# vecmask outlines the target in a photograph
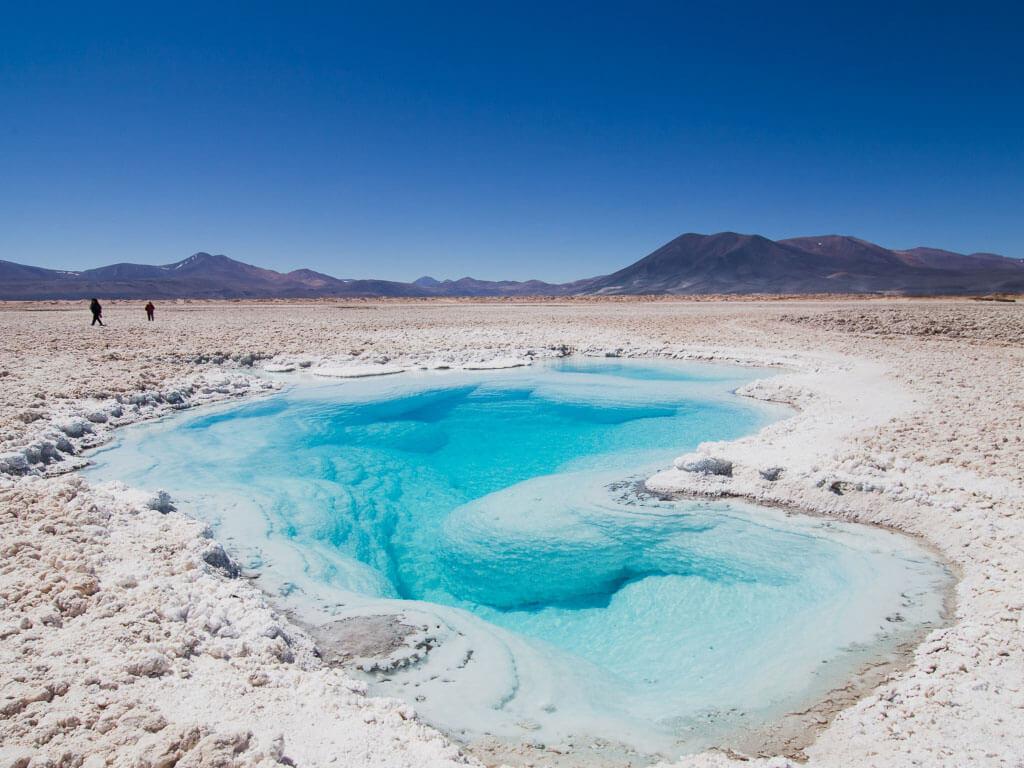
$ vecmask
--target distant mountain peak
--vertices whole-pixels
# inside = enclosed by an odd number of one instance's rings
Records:
[[[858,238],[841,235],[822,235],[773,241],[760,235],[725,232],[707,235],[686,232],[635,263],[607,276],[583,282],[580,291],[591,294],[672,294],[676,295],[854,293],[953,294],[1001,291],[1024,291],[1024,261],[956,255],[945,258],[896,252]]]

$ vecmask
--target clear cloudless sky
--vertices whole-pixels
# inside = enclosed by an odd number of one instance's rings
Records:
[[[921,245],[1024,256],[1024,5],[1011,2],[685,2],[267,3],[7,2],[0,14],[0,259],[73,270],[120,261],[168,264],[202,249],[282,271],[306,266],[341,277],[451,277],[573,279],[617,270],[683,232],[752,231],[774,238],[825,233],[853,234],[893,248]]]

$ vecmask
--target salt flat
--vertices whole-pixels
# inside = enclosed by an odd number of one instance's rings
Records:
[[[726,360],[785,367],[787,372],[743,388],[742,395],[792,403],[799,412],[751,437],[699,447],[697,456],[651,478],[649,486],[665,493],[726,494],[903,530],[931,543],[959,575],[950,625],[926,637],[904,669],[890,671],[855,703],[841,690],[802,720],[732,747],[777,766],[806,755],[814,765],[1018,765],[1024,743],[1024,305],[941,300],[697,301],[613,301],[194,303],[160,306],[157,323],[147,324],[140,306],[111,303],[105,309],[106,328],[89,328],[86,308],[59,302],[0,306],[0,598],[0,764],[247,765],[278,763],[413,766],[514,762],[573,762],[560,744],[522,754],[479,745],[468,754],[419,722],[405,704],[366,697],[360,684],[324,664],[305,633],[278,613],[253,582],[228,576],[232,565],[199,524],[170,509],[166,500],[118,487],[91,488],[75,475],[47,476],[80,460],[80,449],[106,440],[114,426],[184,407],[268,392],[274,381],[246,376],[247,368],[328,366],[461,367],[568,352]],[[731,751],[688,756],[676,765],[726,765],[739,758]],[[589,764],[624,765],[629,756],[594,749],[584,755]],[[732,476],[686,469],[716,467],[731,461]]]

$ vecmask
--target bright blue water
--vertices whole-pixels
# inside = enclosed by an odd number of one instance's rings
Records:
[[[117,446],[98,455],[93,477],[167,489],[189,509],[212,520],[234,551],[262,570],[265,587],[323,612],[405,612],[435,627],[440,644],[419,667],[373,680],[379,691],[410,698],[433,721],[471,737],[489,732],[508,738],[566,739],[586,733],[610,736],[643,748],[670,750],[702,745],[740,718],[766,718],[839,680],[868,651],[879,653],[938,617],[942,568],[907,540],[884,533],[738,505],[659,502],[639,495],[626,480],[642,478],[702,441],[740,437],[783,415],[781,410],[739,399],[729,393],[755,373],[727,367],[569,359],[524,370],[416,375],[329,385],[306,383],[276,397],[128,430]]]

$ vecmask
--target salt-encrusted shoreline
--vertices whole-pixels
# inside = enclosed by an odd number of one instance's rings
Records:
[[[702,446],[703,456],[733,462],[732,478],[671,469],[651,481],[660,490],[733,494],[897,528],[934,542],[962,572],[955,624],[930,634],[909,668],[836,718],[807,751],[814,765],[1013,764],[1023,741],[1021,685],[1021,506],[1019,432],[1004,434],[1010,455],[943,469],[941,442],[920,437],[948,422],[1021,426],[1020,382],[998,372],[1021,362],[1020,348],[996,336],[996,343],[947,342],[975,357],[971,365],[942,364],[952,349],[928,349],[935,340],[908,337],[895,354],[873,340],[870,311],[857,338],[818,330],[831,315],[814,306],[809,318],[759,318],[745,305],[710,334],[683,323],[690,344],[658,344],[682,320],[706,320],[708,309],[618,306],[595,312],[603,326],[567,329],[540,317],[524,330],[521,314],[496,307],[483,339],[466,340],[429,328],[405,362],[419,365],[456,337],[460,356],[483,360],[521,355],[532,346],[555,354],[561,344],[598,353],[712,356],[728,347],[753,349],[767,326],[776,335],[770,348],[739,355],[760,363],[810,361],[818,372],[787,374],[769,381],[773,398],[791,398],[803,411],[780,427],[731,443]],[[25,478],[2,481],[0,503],[3,567],[0,571],[0,683],[0,742],[11,761],[19,750],[30,760],[111,758],[117,764],[275,763],[287,757],[300,764],[327,764],[332,754],[358,765],[447,765],[468,760],[442,737],[411,720],[401,704],[367,700],[341,672],[323,667],[305,634],[279,619],[259,592],[220,573],[226,563],[192,520],[146,508],[155,500],[124,490],[89,489],[77,478]],[[939,375],[976,395],[979,413],[969,420],[953,409],[936,418],[912,377]],[[875,387],[870,398],[859,398],[843,365],[862,365],[859,382]],[[677,765],[724,765],[728,755],[711,753],[686,758]],[[925,386],[937,405],[949,404],[949,391]],[[31,430],[17,427],[5,450]],[[388,322],[374,345],[387,349]],[[460,323],[480,323],[478,306]],[[926,302],[909,308],[930,320]],[[1004,395],[1001,408],[989,402],[998,390]],[[1019,324],[1020,315],[990,315]],[[774,481],[761,472],[782,467]],[[942,307],[953,318],[967,309]],[[177,370],[155,382],[175,381]],[[515,344],[494,344],[501,335]]]
[[[0,465],[14,475],[21,467],[49,476],[71,471],[88,463],[78,455],[81,450],[100,446],[112,437],[109,429],[163,417],[178,410],[221,403],[227,400],[257,396],[280,389],[280,382],[271,382],[234,370],[173,382],[158,393],[139,393],[105,403],[86,400],[68,403],[62,416],[43,426],[39,436],[20,453],[10,454],[6,468],[0,455]],[[903,645],[894,661],[874,661],[861,668],[843,688],[829,691],[827,697],[804,711],[751,732],[747,737],[722,746],[727,754],[779,754],[801,759],[802,751],[833,716],[879,683],[889,671],[903,668],[917,641]],[[314,354],[294,360],[272,360],[259,367],[271,373],[289,373],[306,370],[314,375],[343,378],[388,375],[435,366],[422,364],[396,365],[318,360]],[[755,350],[722,350],[704,347],[656,354],[657,358],[736,364],[744,366],[806,368],[809,362],[798,357],[781,358]],[[548,764],[574,763],[571,756],[496,741],[469,746],[472,752],[481,749],[489,757],[501,755]],[[814,390],[804,385],[790,385],[763,390],[764,382],[756,382],[738,395],[793,405],[815,398]],[[512,367],[527,364],[536,356],[562,356],[569,351],[565,347],[550,355],[544,350],[528,350],[525,360],[516,359],[443,365],[471,370]],[[133,496],[146,508],[166,512],[174,508],[166,494],[121,487],[117,494],[128,499]],[[609,743],[601,755],[589,754],[584,759],[588,763],[614,764],[618,760],[634,760],[642,756]],[[218,543],[212,543],[200,559],[237,577],[237,570]],[[724,488],[704,489],[689,488],[673,494],[681,497],[704,496],[744,496]],[[45,461],[54,458],[53,443],[63,435],[73,443],[62,460]],[[622,357],[622,350],[587,350],[586,355],[606,358]],[[628,358],[650,358],[650,352],[630,351]],[[294,623],[309,632],[317,630],[294,618]],[[21,456],[37,458],[35,463],[15,461]],[[97,418],[95,414],[109,414],[111,418]],[[207,538],[210,531],[204,530],[201,537]]]
[[[0,454],[0,476],[14,477],[27,475],[54,476],[76,470],[88,465],[88,459],[81,455],[83,451],[99,447],[112,439],[114,429],[143,421],[161,418],[178,411],[272,392],[280,389],[280,384],[235,371],[229,370],[189,376],[154,391],[143,391],[101,399],[93,398],[65,401],[47,419],[41,415],[27,422],[30,426],[20,441]]]

